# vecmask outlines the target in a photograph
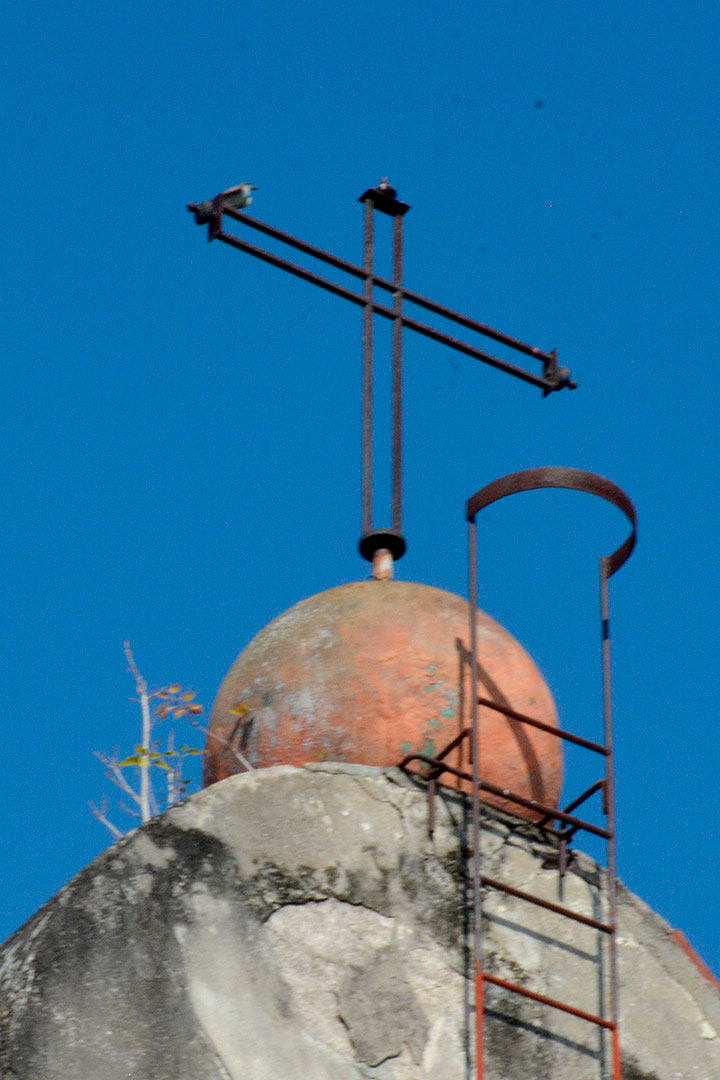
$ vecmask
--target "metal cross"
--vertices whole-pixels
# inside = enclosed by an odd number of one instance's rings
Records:
[[[398,200],[396,190],[384,179],[375,187],[366,190],[358,199],[364,206],[364,256],[362,268],[245,214],[239,207],[249,205],[252,184],[239,185],[201,203],[189,203],[187,209],[195,215],[196,223],[208,225],[208,241],[219,240],[318,286],[363,308],[363,436],[362,533],[359,543],[360,554],[373,564],[375,576],[392,576],[392,564],[406,552],[406,542],[402,530],[402,334],[405,327],[541,389],[544,396],[563,388],[575,389],[569,369],[558,366],[556,350],[546,352],[518,340],[403,287],[403,218],[411,206]],[[392,432],[392,526],[373,530],[373,327],[375,315],[393,321]],[[299,251],[363,281],[363,293],[356,292],[224,231],[225,217],[280,241]],[[402,304],[406,301],[542,362],[542,375],[535,374],[444,333],[405,314]],[[393,217],[393,266],[392,281],[374,274],[374,215],[376,211]],[[375,300],[376,288],[392,294],[392,307]],[[233,194],[242,191],[243,198]]]

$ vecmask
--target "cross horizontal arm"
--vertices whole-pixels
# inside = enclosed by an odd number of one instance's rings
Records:
[[[400,292],[404,300],[408,301],[523,353],[545,362],[552,362],[555,358],[553,354],[539,349],[478,321],[464,315],[419,294],[405,288],[398,288],[389,280],[373,275],[373,285],[391,293]],[[362,268],[248,215],[230,208],[223,208],[223,213],[235,220],[316,258],[360,279],[365,279],[365,273]],[[190,204],[188,209],[194,209],[195,204]]]
[[[499,370],[503,371],[548,392],[562,388],[553,380],[534,375],[515,365],[487,353],[407,316],[402,315],[401,320],[403,326]],[[221,230],[215,233],[214,238],[314,284],[359,306],[366,307],[367,301],[363,296],[326,279],[321,276]],[[390,321],[399,318],[392,308],[373,302],[372,311]],[[330,257],[335,266],[335,257]]]

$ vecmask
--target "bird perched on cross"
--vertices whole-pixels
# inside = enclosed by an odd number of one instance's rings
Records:
[[[240,210],[250,205],[253,200],[251,192],[257,190],[257,186],[244,182],[226,189],[210,200],[206,200],[196,205],[195,216],[197,224],[204,224],[210,221],[213,216],[224,209]]]

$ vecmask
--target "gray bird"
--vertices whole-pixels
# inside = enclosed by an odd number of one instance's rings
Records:
[[[256,186],[245,182],[231,187],[217,195],[213,201],[231,209],[240,210],[251,204],[253,200],[251,194],[252,191],[257,190]]]
[[[391,198],[396,198],[397,192],[394,186],[390,184],[387,177],[382,177],[376,188],[376,190],[381,192]]]
[[[212,200],[206,200],[196,206],[195,214],[197,223],[202,224],[209,222],[219,209],[228,208],[226,209],[240,210],[250,205],[253,200],[250,193],[258,188],[254,185],[247,183],[242,183],[229,188],[215,196]]]

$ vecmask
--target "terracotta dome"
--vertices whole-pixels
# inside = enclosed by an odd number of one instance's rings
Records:
[[[235,748],[256,768],[330,760],[385,766],[396,765],[411,750],[434,756],[469,723],[468,604],[462,597],[431,587],[407,582],[371,580],[337,587],[302,601],[275,619],[242,651],[223,682],[212,711],[205,764],[206,785],[243,770]],[[482,779],[556,807],[562,780],[562,742],[550,734],[512,720],[484,706],[480,710]],[[519,643],[494,620],[479,610],[477,624],[480,695],[556,727],[557,717],[551,694],[536,665]],[[457,767],[469,768],[467,741],[446,759]],[[532,813],[510,803],[504,809],[532,819]],[[447,775],[449,786],[463,783]],[[486,800],[503,806],[503,801],[489,796]]]

